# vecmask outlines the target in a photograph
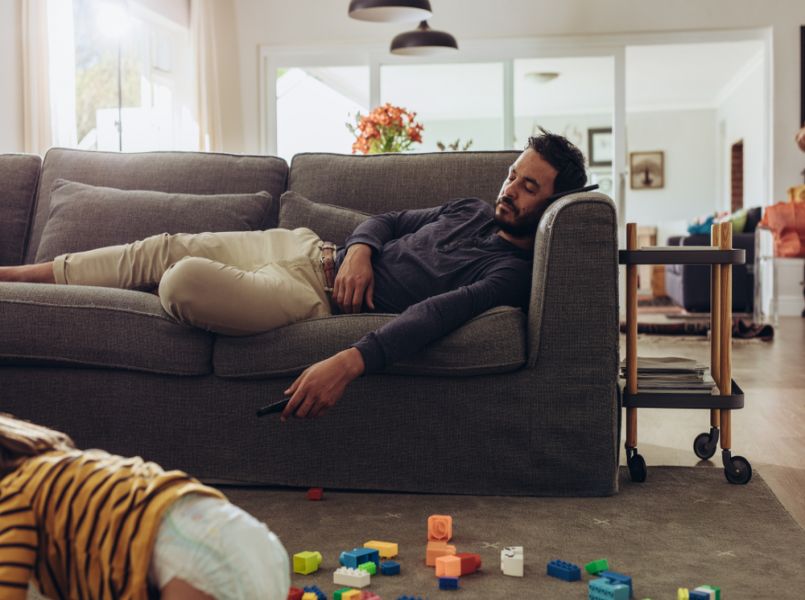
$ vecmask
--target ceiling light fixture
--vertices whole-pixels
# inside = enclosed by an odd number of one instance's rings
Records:
[[[350,17],[360,20],[376,22],[415,21],[420,21],[431,17],[432,11],[429,0],[351,0],[348,11]]]
[[[390,49],[391,53],[399,55],[418,56],[458,50],[456,39],[449,33],[430,29],[427,22],[422,20],[416,30],[409,31],[399,34],[393,38]]]

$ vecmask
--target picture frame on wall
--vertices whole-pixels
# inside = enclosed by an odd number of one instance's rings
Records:
[[[633,152],[629,154],[630,189],[637,190],[660,189],[664,187],[665,178],[664,169],[664,151],[650,151],[648,152]]]
[[[588,158],[590,167],[608,167],[612,165],[613,153],[613,149],[612,128],[592,128],[588,130]]]

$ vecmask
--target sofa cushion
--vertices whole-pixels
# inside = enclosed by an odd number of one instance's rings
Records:
[[[31,217],[36,187],[40,172],[41,158],[35,155],[11,154],[2,154],[0,158],[0,265],[17,265],[22,263],[24,255],[26,238]]]
[[[47,364],[127,369],[174,375],[201,375],[211,373],[212,336],[202,330],[179,324],[163,311],[158,297],[148,293],[99,287],[51,285],[16,283],[0,283],[0,362],[17,364]]]
[[[207,231],[246,231],[258,229],[271,211],[272,199],[269,193],[201,195],[182,194],[137,190],[123,190],[56,179],[51,194],[50,215],[43,231],[36,257],[36,262],[48,261],[61,254],[132,242],[153,235],[164,233],[199,233]]]
[[[259,335],[243,337],[217,336],[214,349],[213,366],[217,376],[230,378],[267,378],[298,375],[307,367],[348,347],[363,336],[393,319],[397,315],[364,313],[355,315],[339,315],[303,321]],[[442,376],[467,376],[514,371],[524,365],[526,360],[525,317],[521,310],[511,307],[495,307],[470,320],[462,327],[430,345],[417,355],[386,368],[386,373]]]
[[[478,197],[491,203],[496,199],[509,168],[519,155],[519,151],[481,151],[400,154],[348,155],[321,153],[302,153],[294,155],[290,172],[288,189],[296,192],[315,202],[336,204],[374,214],[397,210],[433,207],[457,198]]]
[[[293,192],[285,192],[280,199],[279,227],[290,229],[301,227],[306,227],[314,231],[322,240],[334,242],[338,245],[342,245],[355,228],[370,216],[366,213],[329,204],[312,202],[300,194]]]
[[[203,194],[249,194],[264,190],[277,200],[286,188],[288,168],[284,160],[277,157],[233,155],[215,153],[163,151],[139,153],[102,152],[57,148],[51,148],[45,156],[37,191],[34,221],[26,252],[26,262],[32,262],[36,254],[41,234],[49,214],[50,191],[54,181],[59,178],[94,185],[123,189],[142,189],[172,193]],[[260,228],[265,229],[276,226],[278,206],[277,202],[272,208],[272,212]]]

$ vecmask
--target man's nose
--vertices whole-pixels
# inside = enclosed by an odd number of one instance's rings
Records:
[[[514,198],[516,195],[516,180],[514,181],[508,181],[504,187],[503,191],[505,195]]]

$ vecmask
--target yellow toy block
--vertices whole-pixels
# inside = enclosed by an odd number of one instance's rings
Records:
[[[355,589],[342,593],[341,600],[360,600],[362,593],[360,590],[353,590]]]
[[[394,558],[398,553],[398,544],[389,542],[372,540],[364,543],[363,547],[378,550],[380,558],[387,559]]]
[[[456,547],[453,545],[449,545],[445,542],[430,541],[427,545],[426,550],[426,565],[433,567],[437,558],[441,556],[454,555],[456,554]]]
[[[452,555],[446,555],[436,558],[435,563],[435,575],[438,577],[461,577],[461,560],[459,557]]]
[[[428,541],[438,541],[449,542],[452,536],[452,517],[447,515],[431,515],[428,519]]]
[[[312,592],[307,592],[302,595],[302,600],[318,600],[316,594]]]
[[[686,588],[678,588],[677,596],[677,600],[688,600],[689,598],[689,590]]]
[[[317,571],[322,561],[322,555],[318,552],[304,551],[293,555],[293,572],[299,574],[306,575]]]

